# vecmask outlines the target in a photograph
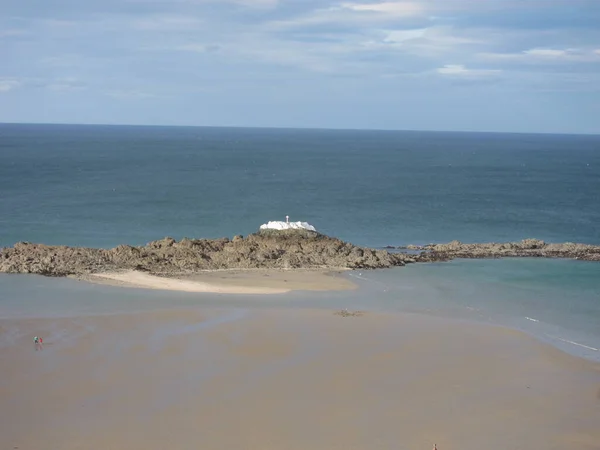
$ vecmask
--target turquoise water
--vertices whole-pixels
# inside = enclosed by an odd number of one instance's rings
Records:
[[[378,271],[353,271],[345,275],[359,285],[358,291],[340,292],[295,292],[290,294],[267,296],[262,295],[246,296],[173,292],[121,288],[89,284],[68,279],[21,275],[0,275],[0,318],[35,317],[57,317],[119,313],[180,308],[225,307],[241,312],[258,308],[301,308],[348,309],[384,312],[388,311],[426,314],[511,327],[529,333],[570,353],[600,362],[600,263],[545,259],[507,259],[503,260],[458,260],[446,263],[417,265]]]
[[[308,221],[323,232],[362,245],[374,247],[460,240],[468,242],[520,240],[531,236],[555,242],[572,241],[600,244],[600,136],[580,136],[456,133],[201,128],[18,125],[0,125],[0,247],[22,241],[106,247],[122,243],[141,244],[164,237],[217,237],[252,233],[261,223],[290,215],[292,220]],[[600,264],[552,260],[510,260],[495,261],[459,261],[376,272],[350,274],[363,286],[357,293],[295,294],[275,299],[254,298],[251,305],[314,306],[414,311],[496,323],[523,329],[572,352],[596,359],[600,345]],[[84,285],[70,280],[0,276],[0,316],[106,313],[118,311],[222,303],[222,296],[150,292]],[[230,306],[246,307],[249,303],[227,297]]]
[[[600,263],[554,259],[527,259],[480,260],[456,260],[448,263],[420,264],[398,269],[362,273],[363,283],[376,292],[368,303],[371,308],[385,311],[393,310],[432,314],[506,326],[527,332],[568,352],[591,359],[600,361]]]

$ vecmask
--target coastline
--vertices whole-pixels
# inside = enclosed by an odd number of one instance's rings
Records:
[[[190,442],[203,448],[329,449],[335,447],[352,449],[381,448],[430,448],[435,442],[440,450],[527,448],[538,446],[554,449],[587,450],[598,447],[600,411],[600,365],[567,354],[518,331],[501,327],[409,313],[373,313],[344,317],[331,310],[293,309],[190,308],[186,309],[70,318],[0,320],[0,336],[12,335],[12,344],[0,347],[0,363],[6,368],[0,393],[0,432],[8,448],[148,448],[191,448]],[[46,348],[35,353],[29,338],[32,330],[45,337]]]
[[[357,269],[366,270],[399,267],[416,263],[444,262],[459,258],[466,259],[491,259],[513,257],[558,258],[600,262],[600,246],[570,243],[550,244],[534,239],[526,239],[519,242],[467,244],[456,241],[445,244],[432,244],[425,246],[387,247],[392,251],[362,247],[317,232],[302,229],[276,230],[268,229],[244,237],[239,235],[232,238],[210,239],[183,239],[179,241],[169,237],[138,247],[122,245],[109,249],[44,245],[20,241],[12,247],[0,248],[0,273],[20,273],[59,277],[107,274],[103,278],[116,279],[112,274],[127,271],[136,271],[164,277],[176,278],[183,274],[189,275],[218,270],[276,269],[304,269],[323,270]],[[171,283],[184,290],[206,291],[207,287],[191,286],[183,287],[181,283]],[[131,282],[119,276],[116,281]]]
[[[70,277],[82,281],[120,287],[203,293],[232,294],[241,295],[264,295],[283,294],[293,291],[340,291],[357,289],[357,285],[346,278],[339,276],[343,269],[331,270],[297,269],[292,270],[262,269],[255,269],[241,270],[240,269],[205,271],[193,274],[188,274],[161,276],[135,271],[107,272]]]

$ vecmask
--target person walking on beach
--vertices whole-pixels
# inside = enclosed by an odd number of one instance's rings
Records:
[[[33,339],[36,352],[38,349],[39,351],[40,340],[38,336],[35,336]]]
[[[39,337],[39,349],[42,350],[43,348],[43,338]]]

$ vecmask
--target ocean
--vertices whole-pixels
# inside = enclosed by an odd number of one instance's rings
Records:
[[[307,221],[324,233],[359,245],[378,247],[460,240],[466,242],[510,241],[533,237],[552,242],[600,243],[600,136],[326,130],[0,124],[0,248],[21,241],[110,248],[122,243],[140,245],[166,236],[212,238],[252,233],[269,220]],[[522,329],[573,353],[600,361],[600,264],[573,261],[507,259],[420,265],[378,272],[352,273],[362,289],[353,294],[294,294],[280,300],[284,305],[350,306],[446,315],[462,319],[482,321]],[[114,288],[85,286],[73,281],[2,275],[0,279],[0,318],[29,313],[58,314],[82,307],[81,312],[109,312],[102,298],[116,294]],[[177,303],[190,301],[190,295],[154,294],[152,305],[164,307],[164,299]],[[143,292],[117,294],[138,307]],[[213,300],[193,297],[198,302]]]

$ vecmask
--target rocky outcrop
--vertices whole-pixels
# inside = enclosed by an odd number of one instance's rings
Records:
[[[122,270],[136,270],[168,276],[193,273],[205,270],[269,268],[282,269],[304,268],[357,269],[374,269],[402,266],[408,263],[446,261],[457,258],[543,257],[564,258],[593,261],[600,261],[600,246],[568,243],[550,244],[534,239],[527,239],[520,242],[504,243],[465,244],[458,241],[448,243],[405,247],[411,253],[391,252],[360,247],[308,230],[262,230],[246,237],[236,236],[232,239],[183,239],[179,241],[169,237],[138,247],[123,245],[110,249],[104,249],[58,246],[20,242],[9,248],[0,249],[0,272],[11,273],[30,273],[51,276],[81,275]]]
[[[305,230],[295,230],[279,231],[267,230],[246,237],[236,236],[231,240],[227,238],[210,240],[204,239],[183,239],[179,241],[169,237],[138,247],[121,245],[112,249],[102,249],[44,245],[22,242],[0,250],[0,272],[13,273],[30,273],[51,276],[79,275],[120,270],[138,270],[163,275],[192,273],[204,270],[227,269],[276,268],[332,268],[371,269],[401,266],[408,262],[414,262],[412,255],[391,254],[386,251],[358,247],[340,240]]]
[[[532,239],[526,239],[519,242],[466,244],[456,240],[446,244],[432,244],[424,246],[410,246],[410,250],[417,250],[422,251],[414,258],[419,262],[445,261],[457,258],[487,258],[520,257],[566,258],[590,261],[600,261],[600,246],[571,243],[546,243],[542,240]]]

